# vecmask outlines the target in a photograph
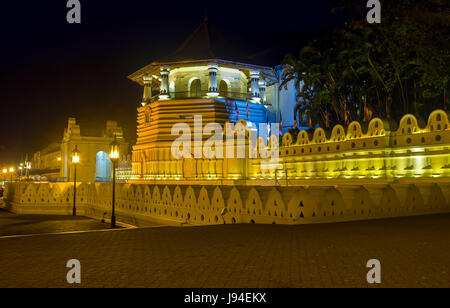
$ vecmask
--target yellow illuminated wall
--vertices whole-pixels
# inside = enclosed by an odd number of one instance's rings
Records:
[[[151,139],[151,147],[141,141],[133,152],[132,180],[136,182],[147,181],[173,180],[190,182],[218,180],[241,181],[251,184],[255,181],[273,181],[278,185],[304,185],[306,181],[316,180],[355,181],[396,181],[403,178],[414,179],[423,178],[434,179],[450,176],[449,148],[450,144],[450,132],[447,114],[441,110],[435,110],[429,117],[426,127],[420,129],[414,116],[409,114],[402,118],[397,128],[392,129],[392,124],[377,118],[372,119],[364,131],[359,122],[353,122],[346,128],[340,125],[335,126],[329,135],[321,128],[316,129],[311,137],[307,131],[300,131],[296,139],[289,133],[283,134],[279,163],[273,170],[261,170],[261,159],[186,159],[178,160],[172,157],[170,150],[170,142]],[[138,134],[143,134],[146,124],[142,115]],[[167,120],[167,125],[160,127],[159,133],[163,130],[170,134],[171,123]],[[245,121],[240,121],[246,126]]]

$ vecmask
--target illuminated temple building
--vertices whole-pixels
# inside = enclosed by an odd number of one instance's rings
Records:
[[[230,223],[296,224],[345,221],[450,212],[450,125],[447,111],[435,110],[429,116],[426,125],[420,125],[413,114],[405,114],[398,123],[375,118],[363,124],[354,121],[345,126],[337,125],[326,131],[320,127],[312,131],[300,130],[296,136],[286,130],[293,126],[293,111],[297,95],[291,83],[286,90],[279,90],[281,67],[273,68],[228,58],[219,52],[231,49],[220,44],[210,27],[205,22],[188,38],[174,54],[152,63],[128,77],[143,86],[143,98],[138,109],[137,142],[132,148],[132,159],[127,158],[126,141],[121,138],[121,162],[116,174],[123,183],[117,184],[116,202],[118,219],[129,224],[145,226],[148,222],[175,225],[200,225]],[[51,146],[34,156],[41,166],[54,174],[58,171],[64,181],[72,180],[72,164],[68,163],[68,155],[77,144],[82,152],[79,168],[84,176],[77,184],[77,211],[87,216],[101,218],[111,211],[112,184],[108,183],[110,175],[110,161],[106,154],[113,135],[123,136],[116,122],[108,122],[103,135],[95,137],[83,135],[74,119],[70,119],[60,146]],[[244,148],[247,155],[243,158],[208,158],[202,157],[177,159],[172,155],[171,146],[178,135],[172,135],[173,125],[183,122],[193,130],[194,116],[202,115],[202,126],[215,121],[221,125],[238,122],[245,134]],[[69,183],[45,183],[15,182],[7,187],[5,199],[16,213],[72,214],[73,186]],[[262,168],[265,158],[249,156],[247,132],[254,132],[260,123],[279,122],[283,118],[283,132],[279,148],[274,149],[264,145],[257,147],[256,152],[269,150],[280,154],[273,168]],[[61,157],[61,162],[55,163],[55,157]]]
[[[173,125],[181,122],[189,124],[193,129],[194,116],[202,116],[203,125],[210,123],[217,123],[224,126],[226,122],[234,123],[240,120],[244,120],[248,128],[257,130],[260,123],[278,122],[284,116],[284,130],[294,125],[292,111],[295,105],[295,90],[293,86],[288,90],[279,90],[280,80],[280,71],[270,67],[256,65],[229,57],[230,47],[220,37],[205,20],[174,53],[148,65],[128,77],[143,86],[142,106],[138,110],[137,144],[133,146],[132,180],[140,180],[162,178],[167,179],[182,176],[196,178],[200,167],[205,169],[202,173],[214,175],[215,178],[228,177],[223,173],[232,172],[233,166],[225,162],[213,163],[209,167],[199,165],[195,162],[175,162],[171,157],[170,148],[177,136],[170,133]],[[238,164],[233,167],[241,168]]]

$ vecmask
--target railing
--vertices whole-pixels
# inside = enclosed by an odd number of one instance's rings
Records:
[[[229,99],[250,100],[252,99],[251,93],[233,92],[219,92],[212,94],[208,91],[196,91],[194,92],[184,91],[182,92],[169,92],[166,99],[186,99],[193,98],[191,99],[208,98],[215,97],[220,98]],[[147,103],[155,102],[161,99],[161,95],[165,94],[158,94],[149,99],[148,99]],[[270,105],[272,104],[266,101],[263,105]]]

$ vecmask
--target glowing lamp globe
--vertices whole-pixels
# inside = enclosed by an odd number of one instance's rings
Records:
[[[110,145],[110,159],[113,161],[117,161],[119,158],[119,145],[117,141],[116,136],[114,136],[114,140],[113,141]]]
[[[77,148],[77,146],[75,146],[75,148],[72,152],[72,163],[77,164],[79,163],[80,159],[80,152]]]

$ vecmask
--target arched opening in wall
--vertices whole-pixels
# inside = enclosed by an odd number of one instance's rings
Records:
[[[189,90],[190,92],[190,97],[200,97],[201,95],[201,83],[200,79],[197,78],[193,80],[192,79]]]
[[[103,151],[99,151],[96,155],[96,176],[95,181],[98,182],[109,182],[111,178],[111,162],[109,157],[108,154]]]
[[[219,86],[219,95],[223,97],[227,97],[228,95],[228,85],[226,81],[225,80],[221,80]]]

